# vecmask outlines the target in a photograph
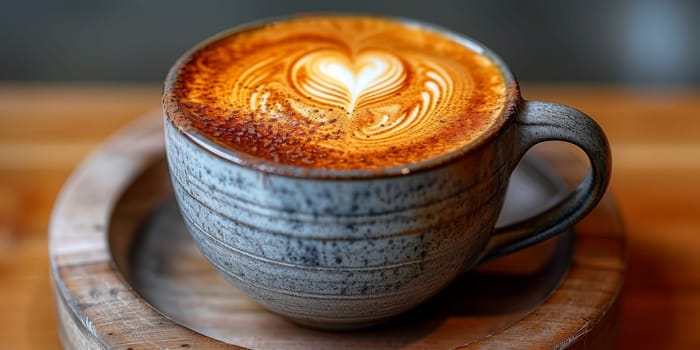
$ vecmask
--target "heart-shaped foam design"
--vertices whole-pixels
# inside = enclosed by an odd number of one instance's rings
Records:
[[[454,37],[413,25],[379,18],[349,17],[303,17],[282,21],[225,36],[202,47],[183,60],[175,73],[178,80],[168,83],[173,89],[166,91],[169,105],[197,128],[210,137],[236,150],[279,163],[334,169],[381,169],[432,158],[468,144],[490,127],[499,116],[508,98],[507,85],[497,64]]]
[[[390,53],[375,51],[366,51],[359,54],[353,59],[341,52],[333,50],[319,50],[307,54],[295,62],[291,72],[291,83],[301,94],[318,102],[341,107],[350,113],[356,108],[392,96],[402,85],[406,79],[406,72],[402,61]]]

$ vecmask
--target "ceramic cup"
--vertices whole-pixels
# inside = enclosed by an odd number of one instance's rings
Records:
[[[351,329],[372,325],[408,310],[440,291],[461,273],[484,261],[518,250],[551,237],[570,227],[589,212],[602,197],[609,179],[611,160],[607,140],[599,126],[581,111],[555,103],[522,100],[517,82],[504,63],[487,48],[471,39],[427,24],[419,24],[462,40],[498,65],[507,83],[508,97],[498,121],[474,142],[451,153],[409,165],[378,170],[336,170],[312,169],[269,162],[221,146],[196,132],[176,124],[165,107],[166,149],[174,192],[189,231],[208,260],[235,285],[266,308],[301,324],[323,329]],[[503,204],[509,177],[523,154],[533,145],[548,140],[561,140],[575,144],[587,154],[591,165],[590,173],[574,191],[559,203],[538,215],[506,227],[493,228]],[[166,97],[178,72],[176,64],[165,81]],[[227,35],[243,28],[238,28],[221,35]]]

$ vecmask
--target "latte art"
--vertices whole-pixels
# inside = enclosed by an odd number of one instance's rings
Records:
[[[243,101],[249,96],[251,110],[267,114],[271,95],[277,96],[281,93],[303,99],[302,103],[292,102],[294,112],[320,123],[324,123],[338,116],[331,113],[308,113],[309,107],[326,108],[338,108],[344,112],[343,118],[349,119],[365,117],[372,121],[365,125],[358,125],[355,131],[345,136],[358,138],[365,144],[371,139],[385,139],[417,124],[427,116],[439,109],[451,97],[453,82],[445,70],[428,62],[406,62],[390,53],[377,50],[361,52],[353,59],[340,50],[323,49],[311,52],[299,57],[267,59],[241,73],[242,80],[251,83],[234,86],[233,101]],[[260,83],[265,79],[269,79],[276,73],[280,76],[273,80],[283,81],[287,76],[289,86]],[[415,85],[412,98],[405,96],[400,103],[395,96],[402,90],[408,90],[411,84]],[[276,68],[286,59],[284,66],[291,67],[288,72]],[[415,75],[411,81],[407,78],[410,71]],[[280,105],[276,103],[277,112],[282,113]]]
[[[353,60],[341,52],[329,50],[310,52],[292,65],[290,84],[302,94],[332,106],[336,105],[351,113],[355,108],[374,101],[389,98],[402,86],[406,79],[406,74],[403,63],[399,59],[388,53],[378,51],[361,53]]]
[[[218,142],[239,151],[277,162],[297,165],[338,169],[377,168],[406,164],[434,157],[468,144],[491,125],[502,108],[505,92],[505,83],[497,67],[486,58],[439,34],[385,19],[350,17],[303,17],[238,33],[218,40],[197,51],[184,63],[166,97],[177,105],[185,120],[182,124],[196,129]]]

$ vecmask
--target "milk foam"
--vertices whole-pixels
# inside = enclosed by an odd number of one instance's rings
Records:
[[[175,89],[176,97],[184,106],[191,118],[209,121],[209,127],[195,122],[204,133],[237,150],[284,163],[342,169],[395,166],[433,157],[469,143],[492,124],[504,105],[506,83],[494,63],[467,48],[436,33],[384,19],[353,17],[302,17],[235,34],[212,43],[193,55],[182,67]]]

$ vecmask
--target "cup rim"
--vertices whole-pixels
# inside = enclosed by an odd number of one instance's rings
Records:
[[[193,46],[178,58],[169,70],[164,83],[162,103],[164,119],[170,123],[186,138],[201,149],[219,158],[245,168],[248,168],[269,174],[287,177],[317,179],[354,180],[403,176],[436,168],[455,162],[489,143],[500,135],[512,121],[520,99],[520,92],[517,80],[503,60],[496,53],[480,42],[468,36],[435,24],[406,17],[377,14],[347,13],[300,13],[266,18],[241,24],[224,30],[207,38]],[[494,122],[478,137],[460,148],[421,161],[395,166],[370,169],[335,169],[306,167],[275,162],[224,146],[195,129],[179,125],[170,116],[168,112],[171,106],[180,102],[168,98],[179,75],[182,66],[197,52],[210,44],[233,34],[260,27],[271,23],[290,20],[301,17],[367,17],[394,21],[440,34],[491,60],[501,72],[506,84],[505,101],[500,113]],[[179,113],[184,113],[178,107]]]

